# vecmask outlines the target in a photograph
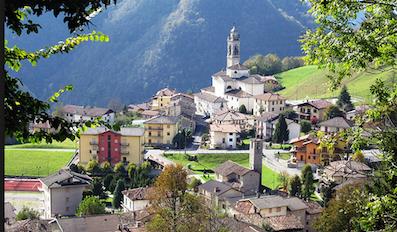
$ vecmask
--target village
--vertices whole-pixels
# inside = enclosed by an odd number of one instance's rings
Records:
[[[169,166],[182,166],[187,174],[188,191],[203,198],[208,206],[226,215],[223,221],[233,231],[316,231],[311,225],[323,210],[324,204],[346,186],[351,184],[358,185],[366,183],[380,163],[380,152],[376,146],[368,145],[366,149],[355,150],[344,134],[354,127],[356,118],[363,116],[371,106],[353,102],[346,88],[342,89],[339,98],[291,100],[278,93],[282,87],[276,77],[254,74],[240,62],[240,33],[234,25],[227,36],[225,68],[214,73],[210,78],[212,84],[195,93],[179,92],[171,87],[160,88],[147,102],[135,103],[116,109],[75,105],[64,105],[53,112],[70,122],[94,122],[98,120],[104,124],[81,130],[78,145],[71,160],[58,171],[37,179],[9,176],[5,181],[6,191],[28,193],[20,199],[9,196],[6,206],[6,228],[15,229],[30,223],[32,227],[42,227],[47,231],[145,231],[146,223],[150,220],[151,192],[156,187],[152,184]],[[102,213],[86,216],[76,214],[86,202],[98,199],[105,204]],[[16,221],[17,213],[30,208],[38,212],[40,220],[24,222]],[[56,130],[45,123],[32,122],[29,129],[34,132]],[[28,208],[12,204],[19,200],[31,201]],[[366,130],[361,136],[372,136]],[[27,195],[32,191],[34,198]]]

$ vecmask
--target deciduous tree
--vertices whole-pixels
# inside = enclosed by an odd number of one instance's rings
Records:
[[[332,105],[330,106],[325,110],[324,117],[327,119],[331,119],[337,117],[343,117],[344,115],[343,111],[340,110],[339,107],[335,106],[336,105]]]
[[[84,199],[83,200],[80,204],[76,212],[76,215],[81,216],[93,215],[98,214],[103,214],[106,212],[105,209],[105,205],[101,203],[99,199],[98,198],[93,196],[89,196]]]

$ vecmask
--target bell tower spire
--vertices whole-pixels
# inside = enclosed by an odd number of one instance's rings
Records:
[[[232,28],[233,29],[231,29],[227,39],[227,68],[233,65],[241,63],[240,62],[240,35],[237,30],[234,24]]]

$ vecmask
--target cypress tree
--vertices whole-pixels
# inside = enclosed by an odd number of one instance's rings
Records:
[[[279,117],[277,124],[276,122],[276,127],[273,136],[273,142],[278,143],[283,143],[284,141],[288,141],[289,137],[289,133],[288,126],[286,122],[285,116],[281,114]]]
[[[290,180],[289,186],[290,184],[289,192],[290,196],[300,197],[301,195],[302,184],[301,181],[300,177],[298,175],[294,175]]]
[[[302,171],[302,180],[303,184],[302,193],[302,197],[307,201],[314,192],[315,191],[314,182],[313,172],[312,171],[311,166],[306,164],[303,168]]]
[[[112,204],[114,208],[120,208],[122,199],[122,192],[125,188],[124,180],[123,179],[119,179],[121,180],[118,180],[116,187],[114,191],[114,194]]]
[[[342,109],[346,112],[350,111],[350,110],[354,109],[354,107],[351,101],[351,97],[348,91],[346,86],[344,85],[341,90],[340,94],[339,94],[337,102],[337,106]]]

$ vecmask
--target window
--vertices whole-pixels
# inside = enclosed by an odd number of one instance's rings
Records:
[[[274,101],[272,101],[272,105],[274,105]]]
[[[308,159],[311,159],[311,156],[309,154]]]
[[[317,149],[313,148],[313,154],[316,154],[316,150]]]
[[[232,142],[234,140],[231,138],[229,138],[229,142]]]
[[[126,157],[122,157],[123,162],[127,162],[127,161]]]
[[[148,142],[150,145],[152,143],[151,139],[149,139]]]
[[[225,138],[223,138],[222,141],[222,143],[225,143]]]
[[[115,138],[114,143],[118,143],[118,140],[116,139]]]
[[[232,134],[234,133],[229,133],[230,136],[234,135]]]
[[[168,137],[170,134],[170,132],[167,132]]]
[[[269,211],[269,213],[272,213],[272,208],[270,208]]]
[[[274,108],[272,108],[272,113],[274,110]]]
[[[281,212],[281,207],[277,207],[277,211],[276,209],[277,212]]]
[[[317,110],[315,109],[312,110],[314,111],[312,112],[317,113]]]
[[[147,133],[149,134],[149,136],[153,135],[150,133],[152,132]]]
[[[161,106],[163,106],[162,102],[160,105]]]

